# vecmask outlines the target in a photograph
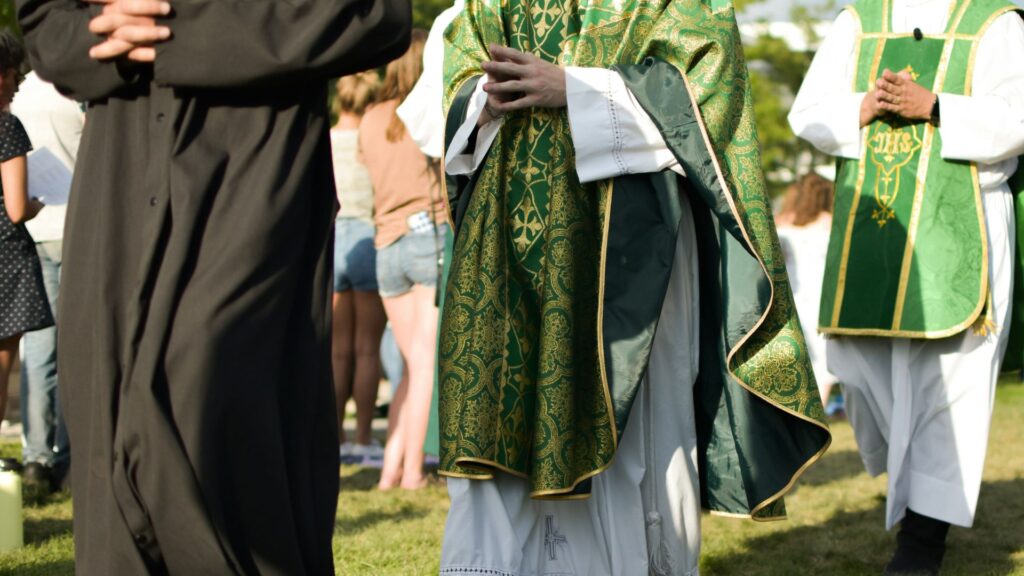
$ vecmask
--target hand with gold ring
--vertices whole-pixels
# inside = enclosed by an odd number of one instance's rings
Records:
[[[486,111],[488,116],[499,117],[507,112],[532,108],[561,108],[566,106],[566,82],[565,71],[561,66],[544,60],[532,54],[492,43],[488,48],[492,60],[481,64],[488,77],[483,87],[488,95]]]
[[[876,95],[878,106],[881,111],[892,113],[909,120],[929,120],[936,100],[936,95],[926,88],[916,83],[908,71],[902,71],[898,74],[886,69],[876,83]]]
[[[492,120],[497,120],[501,118],[505,115],[505,112],[498,111],[494,108],[490,95],[489,96],[485,103],[484,107],[484,111],[489,115]]]

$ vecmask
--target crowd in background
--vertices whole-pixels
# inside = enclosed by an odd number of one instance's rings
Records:
[[[447,226],[439,159],[423,152],[399,113],[423,72],[426,32],[415,30],[409,50],[385,68],[340,78],[332,96],[332,113],[337,118],[330,132],[339,211],[335,222],[332,357],[340,440],[340,462],[381,468],[379,489],[415,489],[425,485],[424,454],[434,385],[438,282]],[[20,342],[22,349],[21,395],[26,479],[58,489],[66,476],[69,447],[57,396],[55,315],[60,274],[64,205],[45,206],[33,197],[27,178],[27,157],[32,150],[47,149],[71,172],[85,118],[82,107],[30,73],[19,97],[13,96],[22,79],[24,54],[14,37],[6,35],[0,38],[0,66],[3,70],[0,92],[0,163],[4,208],[0,213],[0,413],[4,415],[9,374]],[[778,229],[819,387],[829,415],[842,412],[841,395],[832,391],[836,380],[825,367],[823,340],[815,329],[831,216],[832,182],[814,173],[801,178],[787,190],[777,217]],[[382,378],[391,381],[386,445],[372,436]],[[355,407],[354,434],[343,431],[349,403]]]
[[[52,163],[47,169],[62,169],[69,184],[84,123],[84,112],[81,106],[59,94],[55,88],[31,73],[25,76],[25,55],[20,43],[9,33],[0,36],[0,153],[0,174],[3,208],[0,212],[0,417],[6,414],[9,377],[20,346],[21,371],[20,392],[25,482],[56,491],[66,483],[69,463],[69,440],[63,423],[57,392],[56,329],[54,322],[61,271],[65,204],[44,205],[29,188],[29,152],[47,153]]]
[[[410,94],[422,72],[426,32],[415,29],[409,51],[386,67],[382,78],[374,71],[343,78],[338,82],[334,106],[339,118],[331,131],[338,198],[341,207],[335,229],[334,370],[338,402],[339,421],[343,421],[347,399],[356,401],[356,440],[349,449],[354,455],[376,454],[370,432],[379,376],[378,345],[385,315],[393,331],[405,367],[389,405],[388,429],[379,488],[385,490],[397,487],[415,489],[424,486],[424,449],[432,398],[437,321],[436,292],[446,219],[441,193],[439,163],[422,152],[398,114],[398,108]]]

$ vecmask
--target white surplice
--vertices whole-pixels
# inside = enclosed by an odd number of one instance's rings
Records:
[[[412,90],[396,111],[412,138],[424,154],[431,158],[438,158],[442,156],[445,132],[444,127],[445,121],[443,107],[444,80],[443,75],[444,51],[444,34],[448,27],[464,8],[464,0],[455,0],[452,6],[444,10],[434,19],[425,42],[423,52],[423,70]]]
[[[940,94],[942,158],[977,162],[988,234],[990,284],[996,330],[984,337],[970,330],[943,340],[853,337],[834,337],[827,342],[828,367],[846,386],[849,413],[864,464],[873,476],[888,471],[887,529],[902,519],[908,507],[921,514],[961,526],[972,526],[980,487],[999,366],[1008,341],[1015,236],[1012,198],[1006,182],[1017,168],[1017,157],[1024,152],[1024,23],[1019,15],[1011,12],[996,19],[979,42],[971,96]],[[814,60],[788,119],[795,132],[824,152],[846,158],[859,159],[861,146],[860,107],[865,94],[852,92],[858,22],[847,12],[840,14]],[[917,27],[927,34],[943,34],[951,0],[895,0],[893,4],[893,32],[911,32]]]
[[[634,575],[679,576],[697,574],[700,542],[700,505],[692,386],[697,377],[699,300],[696,243],[690,203],[682,196],[683,211],[673,269],[652,350],[651,361],[611,467],[594,478],[592,494],[585,500],[556,501],[532,500],[525,480],[499,473],[490,481],[449,478],[448,484],[451,506],[445,531],[440,574],[447,576],[608,576]],[[577,158],[575,167],[583,183],[623,175],[668,169],[683,172],[653,123],[613,71],[571,67],[567,71],[568,112]],[[468,109],[467,120],[450,145],[445,165],[450,174],[475,171],[495,138],[500,120],[479,128],[476,150],[468,150],[466,145],[482,109],[485,96],[480,83]]]

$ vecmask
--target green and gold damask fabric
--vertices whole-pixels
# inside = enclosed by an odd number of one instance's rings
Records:
[[[929,122],[909,122],[894,116],[883,116],[865,129],[860,160],[839,159],[833,224],[820,309],[820,330],[824,333],[925,338],[944,338],[965,330],[980,318],[988,298],[988,265],[986,231],[977,168],[973,163],[944,160],[941,156],[942,142],[940,131]],[[960,0],[952,2],[946,31],[939,35],[927,35],[918,41],[911,33],[892,33],[889,1],[861,0],[848,9],[861,21],[854,92],[868,92],[885,69],[910,72],[915,81],[936,93],[970,95],[977,44],[991,22],[1014,7],[1002,0]]]
[[[584,185],[578,179],[566,110],[533,109],[508,114],[481,168],[468,180],[449,181],[449,194],[457,233],[443,312],[439,350],[442,474],[486,480],[499,470],[528,479],[533,497],[579,497],[588,493],[588,480],[610,466],[636,390],[644,374],[671,267],[680,214],[679,195],[683,191],[700,203],[695,219],[701,246],[701,372],[696,391],[703,501],[710,510],[765,519],[783,516],[782,496],[804,469],[826,449],[829,439],[765,195],[745,69],[731,4],[696,1],[625,0],[621,2],[471,1],[447,32],[445,70],[449,132],[462,123],[466,100],[480,75],[488,43],[507,45],[563,65],[615,68],[659,127],[689,176],[685,181],[670,173],[635,175]]]

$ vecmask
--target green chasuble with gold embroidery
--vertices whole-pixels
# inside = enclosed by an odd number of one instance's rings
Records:
[[[944,338],[985,323],[989,289],[987,237],[977,164],[941,158],[942,139],[939,129],[927,122],[911,122],[892,115],[878,118],[863,131],[862,155],[859,160],[840,159],[838,165],[833,223],[822,293],[819,330],[828,334],[923,338]],[[998,17],[1016,8],[1004,0],[959,0],[952,2],[945,33],[914,38],[913,34],[892,32],[889,0],[860,0],[847,9],[859,20],[861,30],[856,46],[855,92],[869,92],[884,69],[909,72],[917,83],[935,92],[970,96],[977,46],[990,24]]]
[[[694,0],[598,0],[582,3],[547,0],[470,0],[446,34],[446,105],[449,139],[464,121],[467,102],[475,87],[490,43],[511,46],[557,64],[615,69],[657,126],[688,176],[684,179],[672,172],[632,175],[585,185],[578,181],[566,109],[531,109],[508,114],[481,167],[469,178],[450,178],[448,189],[456,238],[446,287],[439,347],[441,474],[485,480],[498,471],[525,478],[535,498],[586,497],[593,477],[610,467],[637,389],[645,373],[670,274],[681,214],[680,194],[690,195],[698,241],[701,294],[700,367],[695,392],[702,502],[711,511],[766,520],[784,516],[783,495],[830,443],[765,193],[745,67],[731,4]]]

